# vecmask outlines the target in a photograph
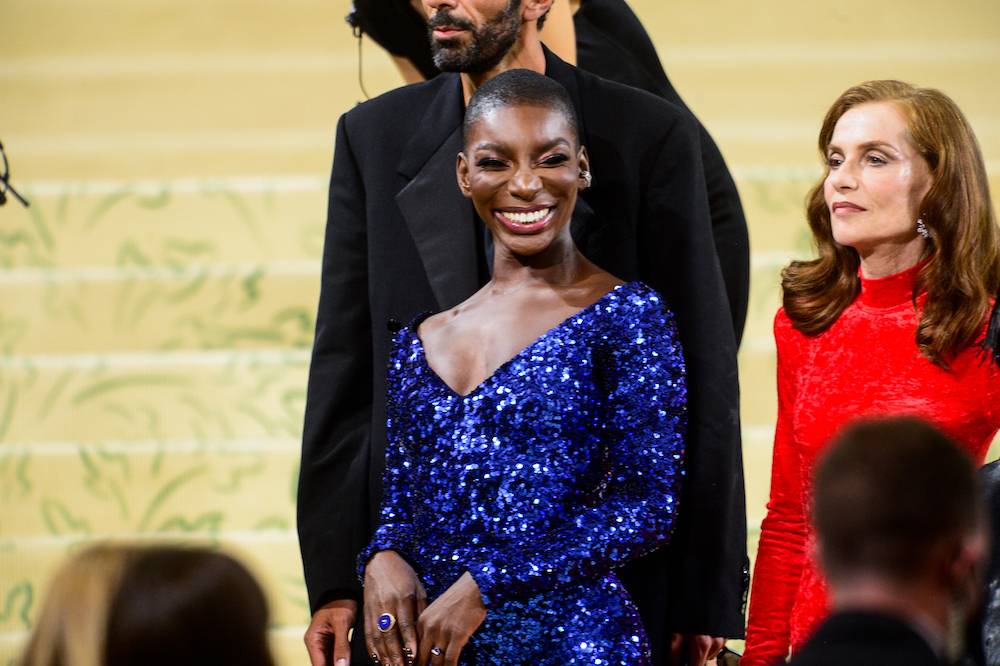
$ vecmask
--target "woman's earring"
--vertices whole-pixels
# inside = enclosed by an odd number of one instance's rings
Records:
[[[922,218],[918,218],[916,222],[916,229],[917,233],[925,239],[930,239],[931,235],[930,231],[927,227]]]
[[[592,182],[592,176],[589,170],[581,170],[580,175],[585,181],[587,187],[590,187]]]

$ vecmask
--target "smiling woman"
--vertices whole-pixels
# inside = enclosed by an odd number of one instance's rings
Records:
[[[989,325],[992,296],[1000,285],[1000,234],[991,203],[984,164],[973,131],[957,106],[943,93],[894,81],[871,81],[845,91],[829,110],[820,131],[819,147],[828,171],[809,195],[807,217],[820,255],[814,260],[792,262],[782,274],[784,305],[775,318],[779,403],[768,511],[763,523],[751,597],[744,666],[761,666],[783,661],[790,647],[797,651],[827,613],[828,600],[822,576],[807,547],[814,539],[809,517],[813,466],[829,439],[850,420],[866,416],[902,414],[926,418],[958,442],[980,465],[1000,424],[1000,373],[996,346]]]
[[[587,187],[589,174],[586,150],[579,145],[570,107],[554,109],[538,106],[520,105],[478,110],[473,118],[466,121],[466,150],[458,157],[458,181],[463,194],[473,200],[477,212],[492,233],[499,249],[507,248],[516,254],[528,256],[549,248],[556,237],[564,234],[575,206],[577,190]]]
[[[449,311],[419,317],[397,335],[390,359],[388,386],[389,421],[381,524],[361,557],[369,654],[385,664],[407,653],[419,664],[574,663],[648,665],[649,648],[645,627],[613,570],[667,542],[674,523],[681,480],[687,407],[683,357],[672,316],[657,293],[639,282],[625,283],[586,260],[576,247],[568,230],[578,192],[589,184],[588,162],[565,89],[549,78],[527,70],[515,70],[493,77],[473,95],[466,117],[464,149],[456,163],[459,185],[493,235],[494,275],[482,290]],[[416,599],[396,592],[417,589]]]

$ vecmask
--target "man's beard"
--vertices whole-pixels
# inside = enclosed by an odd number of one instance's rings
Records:
[[[472,39],[464,45],[460,39],[436,40],[431,33],[431,47],[435,66],[442,71],[478,74],[489,71],[498,65],[516,42],[520,33],[521,23],[520,10],[521,0],[508,0],[507,7],[488,21],[479,29],[469,21],[450,16],[446,10],[438,11],[427,23],[431,32],[436,28],[446,26],[455,27],[469,31]]]

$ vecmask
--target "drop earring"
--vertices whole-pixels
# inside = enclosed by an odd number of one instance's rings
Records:
[[[916,222],[916,229],[917,233],[925,239],[930,239],[931,235],[930,231],[927,227],[922,218],[918,218]]]

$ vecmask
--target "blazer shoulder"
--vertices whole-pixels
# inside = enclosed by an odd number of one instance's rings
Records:
[[[995,507],[1000,501],[1000,460],[996,460],[982,467],[980,471],[981,479],[985,492],[991,504]]]
[[[420,111],[427,108],[432,101],[451,80],[449,75],[439,75],[431,80],[407,85],[391,90],[358,104],[343,114],[348,125],[363,127],[377,123],[385,127],[397,126],[401,120],[412,117],[415,122],[420,120]]]
[[[575,74],[580,90],[581,104],[584,108],[585,115],[602,114],[612,115],[622,122],[621,110],[625,108],[629,109],[627,126],[632,127],[635,122],[653,122],[664,127],[671,127],[677,123],[690,124],[694,127],[694,118],[688,110],[645,90],[606,79],[575,67]],[[627,123],[621,123],[624,128]]]

